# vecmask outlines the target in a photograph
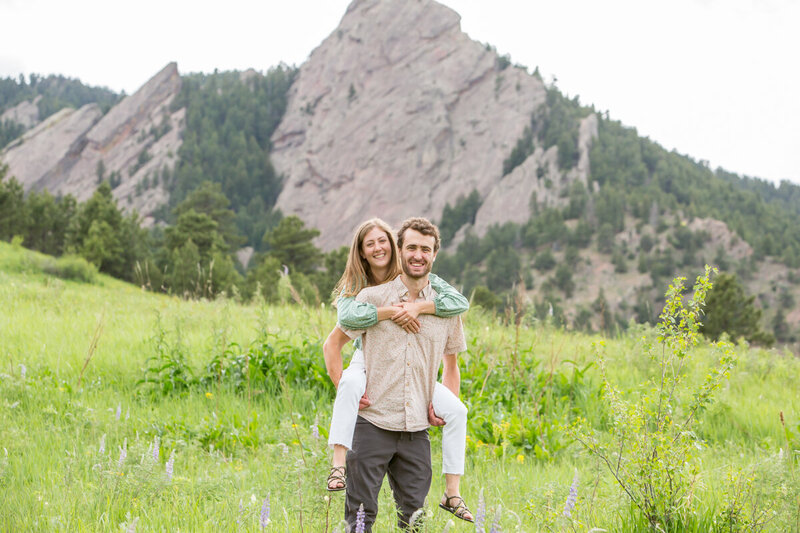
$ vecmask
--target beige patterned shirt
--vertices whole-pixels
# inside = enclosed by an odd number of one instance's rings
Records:
[[[443,318],[428,314],[418,316],[421,326],[420,333],[408,333],[390,320],[384,320],[366,330],[350,330],[338,325],[352,340],[362,335],[367,378],[366,393],[371,402],[371,406],[360,411],[360,415],[379,428],[395,431],[421,431],[429,426],[427,414],[443,355],[458,353],[466,350],[466,342],[460,317]],[[356,300],[371,303],[378,307],[408,300],[408,290],[399,276],[393,281],[364,289],[357,295]],[[419,300],[432,300],[436,293],[429,284],[421,291]]]

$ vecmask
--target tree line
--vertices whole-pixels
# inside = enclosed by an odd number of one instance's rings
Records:
[[[326,302],[346,263],[346,247],[325,254],[313,245],[313,239],[319,234],[318,230],[307,228],[299,218],[292,216],[283,218],[261,236],[262,251],[253,256],[247,269],[238,262],[235,254],[244,239],[235,224],[235,215],[219,183],[204,182],[171,211],[176,223],[149,230],[142,228],[137,213],[125,215],[117,205],[108,182],[101,183],[91,198],[80,204],[71,195],[55,197],[46,191],[25,194],[17,179],[7,176],[8,168],[4,165],[0,170],[0,239],[10,241],[15,238],[28,248],[58,257],[67,254],[80,256],[106,274],[135,283],[150,290],[188,297],[213,297],[222,292],[251,299],[257,292],[267,301]]]

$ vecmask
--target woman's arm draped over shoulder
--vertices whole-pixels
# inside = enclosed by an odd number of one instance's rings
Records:
[[[370,303],[357,301],[354,297],[340,297],[337,301],[337,320],[343,326],[349,329],[362,329],[370,327],[378,323],[378,316],[377,307]]]
[[[433,301],[435,308],[435,315],[441,317],[450,317],[459,315],[465,312],[469,309],[469,300],[440,277],[434,274],[430,274],[429,277],[432,288],[436,291],[437,295]]]
[[[337,322],[346,328],[359,330],[368,328],[376,325],[379,321],[389,319],[396,315],[400,309],[392,306],[378,307],[371,303],[356,300],[355,297],[340,297],[337,301]]]

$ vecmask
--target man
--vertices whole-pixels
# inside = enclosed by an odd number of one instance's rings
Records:
[[[337,344],[325,348],[339,354],[343,344],[362,335],[367,377],[366,395],[371,404],[362,410],[357,422],[351,451],[347,455],[347,479],[345,517],[351,528],[355,526],[359,505],[363,504],[365,513],[365,531],[370,532],[377,515],[379,490],[387,473],[397,506],[399,528],[407,527],[412,514],[424,504],[432,479],[430,444],[427,432],[429,421],[435,421],[431,401],[439,366],[444,363],[442,383],[457,396],[460,383],[456,354],[467,349],[460,317],[440,318],[433,315],[420,315],[417,319],[420,323],[420,333],[409,333],[390,321],[384,321],[366,330],[350,330],[339,326],[346,336],[329,337],[326,343]],[[398,234],[398,245],[403,273],[396,280],[362,290],[356,299],[382,307],[401,301],[432,300],[434,295],[427,278],[440,245],[439,230],[425,218],[411,218],[404,222]]]

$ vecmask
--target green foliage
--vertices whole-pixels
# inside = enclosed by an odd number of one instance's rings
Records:
[[[440,232],[440,236],[443,246],[447,246],[457,231],[465,224],[473,224],[478,210],[481,205],[481,199],[478,191],[474,189],[468,196],[460,196],[452,208],[448,202],[444,207],[440,223],[438,225]]]
[[[8,119],[0,121],[0,149],[2,149],[12,141],[18,138],[24,133],[25,129],[23,125]]]
[[[510,246],[495,249],[487,256],[487,269],[486,278],[488,286],[491,290],[497,291],[510,288],[519,281],[520,277],[521,261],[518,253]]]
[[[25,233],[24,196],[24,191],[21,185],[14,177],[6,178],[8,171],[8,167],[4,164],[0,164],[0,240],[9,241],[16,235],[22,235]]]
[[[75,214],[71,217],[65,238],[65,250],[78,254],[94,264],[100,271],[121,279],[131,280],[134,276],[133,265],[147,253],[146,232],[140,228],[137,214],[124,218],[111,194],[111,188],[106,181],[100,185],[91,198],[79,206]]]
[[[554,275],[553,281],[556,287],[557,287],[563,291],[567,297],[571,296],[574,290],[575,286],[572,276],[572,266],[561,263],[557,268]]]
[[[121,96],[106,88],[89,87],[77,80],[58,75],[50,75],[46,77],[31,73],[27,81],[21,74],[19,79],[5,78],[0,79],[0,112],[27,100],[32,101],[38,96],[42,96],[37,103],[39,110],[39,119],[43,120],[65,107],[79,108],[90,103],[97,103],[105,113],[109,109],[120,100]]]
[[[173,340],[162,324],[159,315],[157,323],[157,332],[152,341],[155,354],[147,360],[143,378],[136,385],[151,393],[165,394],[186,393],[194,389],[207,390],[212,387],[221,388],[240,394],[246,393],[250,395],[254,389],[272,396],[279,395],[285,386],[312,391],[320,395],[332,397],[335,390],[329,378],[322,358],[320,341],[305,339],[298,345],[264,332],[245,349],[234,341],[221,348],[201,370],[194,369],[187,360],[187,350],[178,333]]]
[[[534,114],[533,124],[537,133],[537,137],[545,149],[556,145],[558,149],[558,161],[561,169],[566,170],[576,166],[579,157],[578,142],[580,121],[592,112],[593,108],[584,107],[580,105],[578,96],[570,99],[561,93],[553,84],[547,88],[546,106],[541,106]]]
[[[311,391],[320,396],[333,398],[335,389],[327,374],[323,359],[319,355],[322,351],[321,341],[317,340],[305,339],[298,345],[279,338],[274,335],[266,333],[259,336],[245,351],[237,343],[232,343],[206,366],[205,373],[199,380],[204,385],[220,384],[240,393],[248,392],[255,387],[272,396],[280,394],[285,386]]]
[[[556,263],[555,257],[553,256],[552,251],[548,248],[538,254],[537,255],[534,262],[534,267],[541,272],[548,271],[555,267]]]
[[[613,190],[615,195],[620,195],[633,214],[655,226],[660,225],[659,211],[682,211],[685,216],[711,217],[722,221],[753,247],[758,256],[775,256],[792,268],[800,265],[800,226],[795,222],[800,209],[800,187],[783,181],[778,187],[766,181],[739,176],[719,169],[715,172],[685,156],[667,150],[646,138],[640,138],[635,129],[625,127],[617,121],[601,118],[599,122],[598,135],[593,144],[590,155],[592,180],[600,184],[602,190]]]
[[[471,306],[479,306],[488,311],[494,311],[502,305],[502,299],[493,291],[483,285],[477,285],[472,291],[470,302]]]
[[[319,235],[319,230],[306,228],[304,222],[298,217],[293,215],[282,219],[275,228],[265,233],[263,240],[268,249],[267,256],[274,257],[283,265],[289,266],[290,272],[299,272],[305,274],[310,274],[314,272],[321,259],[322,254],[313,244],[313,239]]]
[[[590,114],[593,109],[581,106],[577,96],[572,99],[567,98],[553,85],[547,89],[546,103],[538,108],[532,113],[530,125],[525,127],[522,135],[515,145],[510,155],[503,161],[503,175],[507,175],[526,160],[535,150],[535,139],[539,141],[545,150],[553,146],[557,146],[559,167],[563,170],[571,168],[577,163],[579,155],[577,144],[578,140],[580,120]]]
[[[705,335],[716,342],[724,332],[732,339],[744,338],[751,342],[767,345],[774,343],[774,337],[760,329],[761,311],[754,304],[755,296],[747,296],[742,285],[735,274],[721,273],[715,281],[714,288],[709,292],[706,302],[706,313],[707,317],[700,330]]]
[[[535,150],[534,141],[534,135],[530,126],[526,126],[521,137],[518,140],[510,155],[503,161],[503,176],[512,172],[515,168],[523,163]]]
[[[685,305],[683,300],[684,278],[676,278],[666,294],[666,304],[660,316],[658,344],[646,344],[646,353],[655,365],[648,382],[637,389],[629,399],[608,377],[602,341],[594,344],[603,377],[604,391],[603,400],[611,413],[606,432],[600,434],[585,424],[573,425],[573,434],[584,447],[601,460],[643,518],[655,529],[671,531],[683,530],[696,513],[696,501],[688,497],[699,473],[697,450],[703,447],[692,430],[698,416],[712,403],[714,394],[722,386],[737,361],[731,345],[723,343],[716,345],[720,352],[719,362],[698,386],[685,383],[686,376],[683,370],[694,348],[699,343],[702,308],[712,284],[709,278],[713,271],[707,266],[705,273],[698,277],[691,300]]]
[[[181,92],[173,103],[173,108],[186,107],[186,125],[183,142],[178,152],[179,160],[170,184],[170,204],[175,207],[205,180],[220,184],[222,193],[230,200],[230,207],[236,213],[235,222],[250,244],[260,250],[263,233],[268,229],[269,218],[264,218],[273,206],[281,187],[281,180],[272,167],[269,157],[271,147],[270,138],[283,116],[286,106],[288,90],[296,74],[296,69],[280,66],[270,70],[266,75],[253,76],[243,80],[239,72],[216,73],[209,75],[198,74],[184,77]]]

